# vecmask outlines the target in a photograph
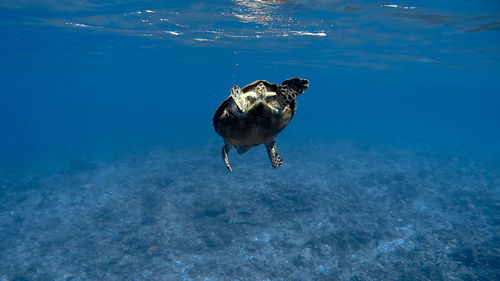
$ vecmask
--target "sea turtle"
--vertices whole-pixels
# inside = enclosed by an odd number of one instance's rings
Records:
[[[253,147],[264,143],[273,168],[277,168],[282,165],[283,160],[278,154],[275,141],[274,140],[277,135],[290,121],[294,115],[296,110],[296,103],[295,98],[306,90],[309,85],[309,80],[298,78],[286,79],[281,85],[279,85],[262,80],[258,80],[242,88],[235,86],[231,89],[231,93],[229,97],[223,101],[216,111],[213,120],[213,125],[216,131],[224,140],[224,145],[222,149],[222,155],[225,166],[230,171],[232,171],[228,157],[229,150],[234,146],[240,155]]]

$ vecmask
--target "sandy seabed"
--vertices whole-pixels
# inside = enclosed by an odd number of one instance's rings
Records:
[[[179,149],[156,149],[129,153],[112,160],[71,160],[65,168],[49,174],[6,175],[0,183],[0,281],[35,280],[500,280],[500,163],[479,161],[416,147],[408,148],[384,145],[361,145],[345,142],[315,142],[278,146],[286,164],[280,169],[272,169],[262,146],[240,156],[234,150],[229,154],[234,173],[229,173],[222,164],[219,144]]]

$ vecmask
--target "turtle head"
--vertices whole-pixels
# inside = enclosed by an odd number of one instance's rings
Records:
[[[292,79],[288,79],[282,82],[282,85],[285,86],[285,85],[289,88],[293,89],[294,90],[300,94],[304,92],[309,86],[309,82],[307,79],[297,78],[290,78]]]
[[[299,95],[303,93],[309,86],[309,82],[307,79],[297,78],[292,78],[284,81],[282,83],[279,87],[280,96],[281,96],[283,100],[289,103]]]

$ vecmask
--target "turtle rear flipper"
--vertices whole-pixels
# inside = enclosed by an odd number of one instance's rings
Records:
[[[303,93],[308,87],[310,82],[306,79],[298,78],[291,78],[293,79],[288,79],[282,82],[282,84],[278,88],[279,95],[282,101],[283,102],[288,104],[289,103],[299,95]]]
[[[222,156],[225,166],[228,170],[232,172],[232,169],[229,163],[228,154],[228,153],[232,146],[231,144],[225,143],[223,147],[222,148]]]
[[[283,164],[283,160],[279,155],[277,150],[276,143],[275,141],[272,141],[265,144],[268,155],[271,161],[271,163],[274,168],[278,168]]]

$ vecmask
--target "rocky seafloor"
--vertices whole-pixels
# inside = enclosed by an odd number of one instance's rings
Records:
[[[223,167],[219,144],[177,149],[159,148],[128,153],[112,160],[80,159],[69,161],[67,166],[49,174],[3,175],[0,184],[0,281],[29,280],[500,280],[500,162],[486,162],[415,146],[410,148],[385,145],[360,145],[344,142],[317,142],[278,146],[286,164],[280,169],[272,169],[263,146],[241,156],[231,150],[230,157],[234,172],[230,173]]]

